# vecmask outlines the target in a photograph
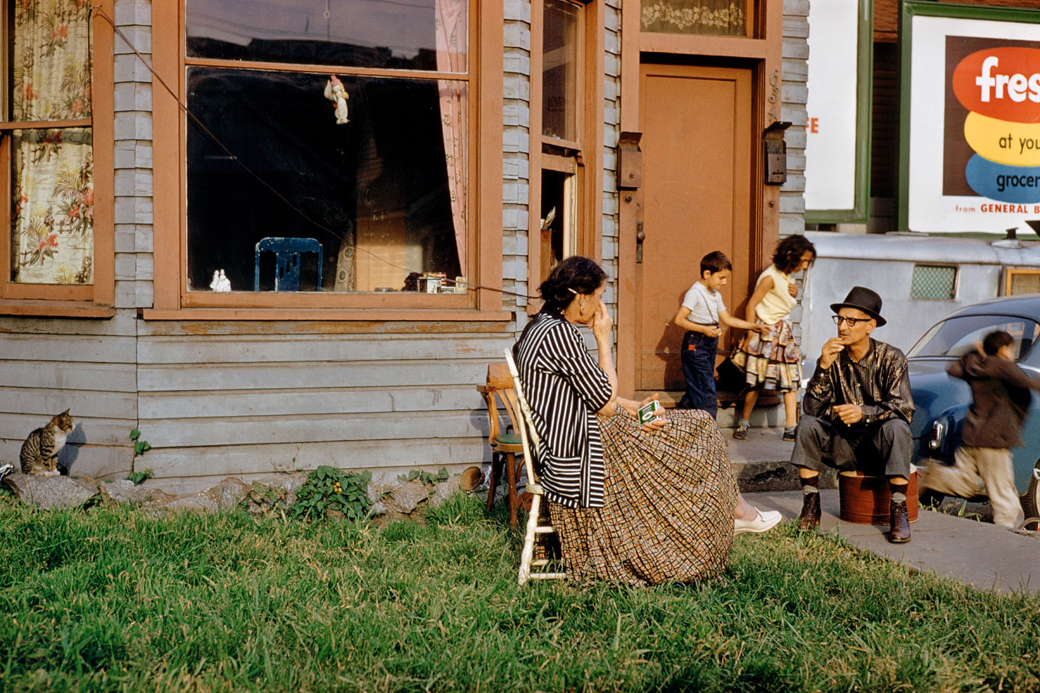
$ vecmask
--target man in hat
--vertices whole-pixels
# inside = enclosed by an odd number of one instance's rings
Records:
[[[799,531],[814,531],[820,522],[819,475],[824,466],[845,470],[858,470],[868,476],[887,476],[892,494],[889,542],[904,543],[910,540],[906,495],[912,452],[912,439],[909,426],[914,409],[909,382],[907,360],[900,350],[871,338],[872,331],[886,322],[881,315],[882,300],[876,292],[858,285],[850,291],[844,302],[831,305],[838,334],[823,345],[820,357],[803,399],[804,414],[798,424],[791,462],[797,467],[803,490],[803,505],[798,522]]]

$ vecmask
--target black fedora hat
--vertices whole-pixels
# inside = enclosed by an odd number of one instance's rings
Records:
[[[854,308],[867,314],[876,321],[878,327],[885,325],[886,321],[881,315],[882,300],[878,294],[872,290],[864,287],[856,286],[850,290],[843,303],[831,304],[831,308],[836,314],[842,308]]]

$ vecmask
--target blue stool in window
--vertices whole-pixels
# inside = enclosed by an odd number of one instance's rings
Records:
[[[254,291],[260,292],[260,252],[274,252],[276,261],[275,276],[275,291],[299,291],[301,253],[310,252],[317,253],[317,291],[321,291],[322,281],[323,249],[319,242],[312,238],[296,238],[266,237],[256,244],[255,259]]]

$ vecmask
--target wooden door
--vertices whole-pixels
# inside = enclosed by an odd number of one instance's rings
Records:
[[[671,323],[687,289],[698,279],[700,258],[714,250],[722,250],[733,262],[733,276],[722,292],[729,313],[743,318],[752,254],[752,151],[752,73],[750,69],[642,64],[640,78],[641,147],[643,152],[643,183],[639,195],[643,234],[642,251],[634,266],[635,376],[636,396],[649,392],[674,393],[677,397],[685,387],[679,359],[683,331]],[[727,331],[719,348],[729,346]]]

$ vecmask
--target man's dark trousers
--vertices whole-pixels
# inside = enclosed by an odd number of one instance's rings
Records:
[[[870,424],[858,424],[847,426],[803,414],[796,431],[796,439],[791,461],[793,465],[819,471],[831,467],[844,471],[859,471],[865,475],[909,478],[912,455],[912,438],[909,426],[904,420],[896,418]]]

